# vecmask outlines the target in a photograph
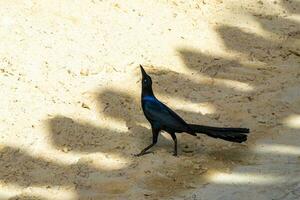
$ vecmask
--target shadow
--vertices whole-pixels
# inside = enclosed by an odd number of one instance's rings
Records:
[[[119,170],[102,170],[94,167],[91,160],[83,158],[76,163],[68,165],[56,163],[40,158],[35,158],[27,153],[15,148],[6,146],[0,152],[1,157],[0,162],[0,177],[2,182],[6,184],[13,184],[20,188],[42,187],[39,191],[43,196],[52,194],[47,190],[58,187],[70,189],[75,192],[74,198],[78,199],[93,198],[91,199],[110,198],[114,195],[119,198],[130,198],[128,195],[129,191],[137,189],[134,184],[138,183],[140,192],[148,194],[150,191],[151,197],[166,197],[174,195],[173,187],[178,193],[190,187],[191,183],[205,183],[205,177],[208,167],[211,163],[203,160],[207,160],[201,155],[195,157],[195,162],[190,162],[190,155],[183,153],[180,159],[170,156],[163,159],[163,163],[153,163],[153,161],[167,153],[159,151],[153,156],[150,155],[139,160],[130,168],[123,168]],[[30,197],[22,194],[11,199],[25,199]],[[143,168],[137,166],[144,165],[148,166],[150,172],[145,173]],[[215,164],[215,167],[224,167],[224,162]],[[136,176],[142,177],[135,180]],[[159,185],[163,186],[166,183],[165,187],[159,187]],[[231,162],[224,161],[229,164]]]
[[[51,185],[62,186],[73,184],[77,184],[80,180],[81,174],[95,172],[99,170],[88,165],[88,163],[81,163],[79,162],[75,165],[66,166],[62,164],[55,163],[38,158],[34,158],[26,153],[12,147],[6,147],[1,150],[0,170],[0,174],[1,180],[7,183],[16,183],[20,186],[24,187],[35,186],[47,186]]]
[[[221,170],[225,166],[229,168],[236,164],[249,164],[251,160],[248,154],[248,150],[239,144],[228,145],[225,141],[212,139],[203,135],[196,138],[183,134],[178,134],[180,138],[179,146],[180,156],[178,159],[171,156],[172,148],[172,141],[164,141],[161,136],[157,145],[153,149],[154,155],[145,156],[138,161],[139,165],[144,165],[151,159],[151,166],[149,170],[146,174],[146,178],[140,180],[137,183],[141,188],[149,191],[151,197],[169,197],[189,188],[192,188],[191,184],[205,184],[207,181],[207,172],[209,167],[213,166],[213,170]],[[139,101],[134,97],[126,93],[114,90],[103,90],[97,96],[98,105],[97,107],[100,113],[104,115],[104,118],[108,118],[117,119],[118,121],[125,122],[127,127],[135,127],[142,123],[148,123],[144,117],[141,110]],[[175,96],[179,98],[188,89],[200,87],[198,83],[192,81],[183,75],[172,71],[160,70],[153,71],[147,70],[153,81],[154,85],[154,91],[159,99],[160,94],[168,95],[168,90],[171,97]],[[205,116],[198,113],[175,109],[175,111],[187,121],[193,123],[202,123],[206,121],[205,125],[211,125],[216,119],[214,114]],[[224,109],[224,116],[222,116],[222,124],[231,125],[241,122],[234,122],[231,113],[228,109]],[[151,130],[143,131],[145,132],[138,131],[130,136],[139,135],[143,135],[140,137],[148,137],[148,143],[143,144],[149,144],[151,136]],[[203,83],[200,90],[196,92],[202,93],[204,87],[208,90],[215,86],[209,86]],[[196,95],[203,99],[193,100],[203,102],[205,99],[205,95]],[[130,145],[136,146],[141,141],[132,141]],[[127,141],[130,139],[125,137],[123,141]],[[159,157],[163,163],[157,160]],[[241,108],[235,107],[238,111]],[[227,157],[222,157],[225,153]],[[231,89],[227,90],[233,93]],[[173,92],[177,90],[178,94]],[[167,86],[165,88],[159,86]],[[194,161],[191,161],[191,156]],[[158,171],[160,175],[156,174]],[[190,95],[190,93],[185,94]]]
[[[299,14],[300,12],[300,2],[296,0],[281,0],[280,3],[281,6],[282,4],[282,7],[286,9],[289,13],[295,14]]]
[[[10,198],[7,200],[46,200],[46,198],[38,197],[37,196],[25,195],[21,194],[23,195],[18,195]]]
[[[271,33],[277,34],[280,38],[285,40],[289,37],[294,38],[300,38],[300,31],[299,27],[300,25],[297,21],[282,17],[275,15],[264,15],[256,13],[251,13],[251,15],[255,16],[256,21],[260,24],[263,29]]]
[[[284,40],[271,40],[266,37],[262,37],[245,31],[237,27],[222,25],[215,29],[219,34],[228,50],[238,53],[242,53],[246,57],[241,59],[253,62],[258,61],[261,63],[256,67],[252,65],[248,66],[240,62],[241,58],[237,56],[231,59],[221,58],[219,56],[207,55],[194,50],[180,49],[178,50],[187,68],[191,69],[200,75],[205,75],[214,78],[221,78],[231,80],[237,80],[254,86],[255,90],[248,94],[243,94],[234,95],[225,90],[221,92],[223,98],[218,98],[218,93],[214,92],[221,89],[214,89],[212,84],[210,90],[212,94],[214,94],[213,98],[217,98],[212,103],[221,105],[224,111],[232,116],[236,115],[231,109],[240,108],[242,112],[248,112],[249,118],[243,116],[250,126],[255,127],[255,131],[265,131],[273,126],[280,124],[280,121],[287,115],[282,110],[286,110],[285,101],[272,100],[279,96],[288,96],[292,94],[285,95],[290,89],[283,86],[289,84],[292,80],[286,78],[292,72],[297,74],[297,64],[286,65],[282,63],[291,55],[288,50],[288,45],[284,44]],[[295,100],[288,99],[290,104]],[[230,108],[227,103],[233,103]]]
[[[138,102],[134,97],[128,94],[112,90],[104,90],[96,96],[98,103],[97,107],[100,113],[106,118],[116,119],[121,122],[125,122],[128,129],[128,131],[119,132],[95,126],[91,124],[82,122],[77,122],[70,118],[60,116],[56,116],[47,120],[46,122],[48,126],[53,147],[60,150],[67,148],[69,153],[78,152],[84,153],[95,152],[120,155],[120,156],[133,160],[132,154],[138,152],[151,142],[151,130],[138,125],[147,122],[143,115]],[[138,180],[138,184],[142,191],[151,191],[151,197],[168,197],[174,195],[174,188],[176,188],[176,194],[190,187],[191,182],[204,184],[206,181],[206,172],[212,163],[215,169],[221,169],[225,165],[229,167],[238,160],[243,160],[237,153],[234,158],[230,156],[226,159],[220,160],[217,155],[221,156],[221,152],[209,153],[213,150],[220,149],[226,142],[209,138],[205,136],[200,136],[196,139],[187,135],[182,135],[179,144],[180,159],[172,156],[173,146],[172,142],[160,136],[158,145],[153,148],[154,155],[150,154],[139,159],[135,159],[133,163],[133,167],[116,170],[116,172],[125,173],[128,179],[133,181],[138,174],[145,174],[144,169],[140,166],[150,166],[151,173]],[[203,117],[206,121],[211,122],[211,119],[198,113],[177,110],[180,115],[185,116],[193,122]],[[236,145],[221,148],[232,152],[231,156],[236,149]],[[84,194],[80,191],[86,186],[82,186],[77,190],[80,197]],[[156,162],[157,158],[163,155],[167,157],[161,159],[162,162]],[[196,163],[188,161],[191,156],[195,159]],[[92,189],[88,189],[89,193],[99,193]],[[133,186],[129,185],[125,192],[131,190]],[[112,170],[107,170],[106,174],[112,173]],[[103,174],[103,171],[93,172]],[[87,179],[83,184],[89,184]],[[72,177],[74,173],[71,173],[68,177]],[[167,187],[159,187],[159,185],[164,185]],[[240,155],[246,158],[245,154]],[[209,115],[211,118],[215,115]],[[199,168],[200,164],[203,168]]]
[[[215,56],[207,55],[199,51],[184,49],[178,49],[182,59],[186,67],[194,71],[199,75],[204,75],[208,76],[212,78],[218,78],[232,80],[240,81],[242,83],[247,83],[255,86],[259,83],[253,82],[254,78],[252,77],[257,74],[257,70],[261,67],[257,66],[249,66],[242,64],[238,60],[232,59],[223,58],[219,56]],[[224,85],[219,86],[228,90],[230,89]]]
[[[0,153],[1,157],[0,162],[0,177],[2,182],[8,184],[8,183],[15,184],[19,187],[24,188],[28,188],[38,186],[45,187],[45,191],[50,190],[54,187],[57,186],[70,189],[77,193],[74,198],[79,199],[84,199],[91,196],[96,199],[109,194],[116,195],[122,195],[127,190],[128,186],[120,183],[124,181],[120,174],[121,170],[111,170],[107,171],[101,170],[92,166],[94,164],[88,160],[90,159],[79,159],[77,163],[68,165],[55,163],[39,158],[34,158],[26,153],[12,147],[7,146],[2,149]],[[110,176],[121,177],[119,182],[115,180],[111,180]],[[14,199],[23,199],[23,195],[12,198]],[[50,195],[48,191],[44,195]],[[24,200],[28,197],[24,196]],[[42,192],[44,190],[38,190]],[[63,198],[62,196],[58,198]]]
[[[132,153],[137,153],[151,142],[151,131],[147,122],[143,115],[138,98],[130,94],[112,89],[104,89],[96,95],[98,113],[104,118],[111,119],[110,127],[114,127],[113,120],[126,124],[121,132],[116,129],[104,128],[104,120],[99,122],[99,126],[60,115],[46,120],[52,147],[57,150],[63,151],[67,148],[66,154],[73,155],[80,154],[80,158],[72,164],[66,164],[48,160],[41,157],[34,157],[28,153],[12,147],[5,147],[0,150],[0,179],[5,183],[11,183],[23,188],[34,186],[50,187],[55,186],[66,187],[73,191],[78,199],[109,199],[113,198],[126,199],[140,199],[147,198],[152,199],[171,198],[185,191],[197,190],[209,183],[212,188],[213,193],[221,194],[221,200],[225,189],[239,188],[243,191],[253,187],[262,187],[254,182],[232,185],[227,182],[213,182],[208,178],[216,171],[230,171],[237,166],[246,168],[238,174],[249,172],[255,172],[260,176],[264,175],[260,170],[267,174],[269,169],[274,175],[284,167],[280,163],[273,167],[274,159],[282,160],[285,165],[286,158],[290,159],[289,153],[281,151],[285,158],[271,148],[266,148],[258,154],[252,152],[251,147],[256,140],[263,138],[272,138],[275,134],[290,131],[287,127],[277,129],[281,124],[281,120],[293,112],[295,101],[288,99],[278,98],[284,95],[289,86],[295,84],[295,80],[288,80],[288,73],[297,73],[298,67],[281,65],[289,56],[287,47],[282,40],[275,40],[252,33],[240,28],[221,24],[216,30],[228,51],[239,54],[233,58],[211,55],[198,51],[187,49],[177,49],[185,65],[190,71],[185,74],[163,69],[149,70],[154,84],[154,92],[168,102],[179,99],[185,102],[199,103],[208,102],[215,106],[216,112],[212,114],[202,115],[198,112],[181,109],[173,109],[188,122],[216,126],[244,126],[252,129],[247,145],[230,143],[220,140],[216,140],[203,135],[195,137],[184,134],[179,134],[179,158],[173,157],[172,152],[173,143],[160,137],[158,145],[153,149],[155,153],[139,158],[132,157]],[[281,18],[269,22],[268,16],[261,16],[259,22],[265,30],[278,34],[285,33],[282,29],[292,27],[293,33],[297,32],[298,23]],[[106,156],[118,155],[131,161],[130,165],[115,170],[109,164],[106,170],[96,167],[94,160],[99,159],[99,163],[106,162],[97,157],[90,160],[89,156],[102,154]],[[292,13],[298,13],[297,4],[293,1],[281,1],[282,5]],[[233,84],[249,85],[253,86],[253,90],[234,89]],[[34,198],[30,196],[22,195],[13,198],[19,199]],[[287,142],[287,151],[293,148],[297,155],[298,149],[294,148]],[[258,65],[243,64],[242,59]],[[272,191],[276,191],[276,183],[272,184]],[[131,196],[132,191],[139,194],[135,196]],[[236,81],[229,85],[225,81]],[[289,168],[295,166],[287,163]],[[233,199],[225,195],[226,199]],[[263,157],[263,161],[257,161]]]
[[[247,120],[247,113],[242,115],[234,115],[237,117],[232,117],[232,112],[242,109],[246,111],[247,107],[241,105],[242,101],[237,99],[247,99],[247,95],[234,95],[231,89],[219,91],[215,91],[217,93],[214,97],[214,89],[212,92],[212,86],[208,85],[204,83],[200,84],[194,83],[182,74],[176,72],[163,70],[159,70],[153,71],[149,70],[147,71],[152,78],[153,82],[154,92],[159,99],[162,93],[167,101],[161,100],[168,105],[168,101],[172,101],[173,96],[180,98],[182,93],[184,95],[187,90],[187,98],[183,97],[183,101],[208,102],[214,101],[213,102],[218,112],[204,115],[199,112],[194,112],[177,109],[170,107],[188,122],[191,123],[198,123],[203,124],[203,121],[206,125],[217,126],[241,126],[241,117]],[[107,117],[118,120],[125,123],[129,130],[134,127],[138,127],[138,124],[143,123],[149,124],[143,114],[140,103],[137,98],[126,93],[114,90],[105,90],[97,94],[98,109],[100,113]],[[224,109],[224,104],[220,103],[225,99],[221,98],[225,95],[232,95],[230,96],[232,103],[237,103],[234,109],[232,108]],[[144,131],[142,130],[133,130],[131,135],[129,137],[141,135],[151,138],[151,130]],[[161,85],[169,87],[171,91],[178,90],[178,93],[170,93],[170,98],[166,98],[169,94],[165,91]],[[189,90],[192,88],[198,88],[200,89],[194,93]],[[224,121],[221,125],[218,121],[220,118]],[[197,98],[190,98],[191,95]],[[209,93],[211,94],[209,96],[205,95]],[[123,133],[121,135],[129,135]]]
[[[269,62],[273,59],[280,56],[283,50],[284,51],[283,47],[283,43],[278,41],[278,42],[268,40],[260,36],[247,32],[236,27],[228,26],[224,25],[220,26],[216,29],[228,50],[240,53],[242,53],[251,61]]]
[[[213,104],[217,112],[212,114],[205,115],[201,115],[201,113],[193,112],[181,112],[183,118],[190,122],[196,115],[196,120],[200,120],[196,123],[202,123],[202,119],[208,118],[209,117],[214,118],[218,118],[219,114],[224,110],[224,106],[221,102],[225,100],[228,101],[229,99],[233,102],[241,101],[241,99],[248,101],[247,99],[252,92],[247,91],[245,92],[237,91],[238,86],[236,85],[239,83],[233,83],[232,87],[222,83],[222,80],[214,80],[213,78],[203,79],[197,77],[197,74],[191,75],[185,74],[181,74],[177,72],[164,70],[165,69],[153,71],[145,69],[151,76],[153,80],[153,89],[157,97],[163,102],[167,104],[170,102],[179,100],[185,104],[188,105],[192,103],[208,103]],[[179,112],[179,111],[170,106],[173,109]],[[223,115],[227,115],[225,111]],[[193,55],[197,54],[195,51]],[[242,84],[241,88],[244,86]]]
[[[241,103],[240,106],[248,110],[250,118],[242,118],[252,125],[250,140],[255,141],[259,139],[264,139],[264,144],[258,148],[256,145],[250,143],[248,148],[235,148],[221,149],[217,151],[206,152],[210,157],[223,163],[229,159],[233,162],[240,163],[238,168],[224,176],[218,176],[219,173],[212,173],[212,177],[219,177],[215,179],[211,179],[212,183],[204,190],[200,190],[194,194],[202,198],[207,199],[218,198],[218,194],[223,194],[224,188],[233,192],[222,195],[222,199],[244,199],[245,192],[253,194],[262,193],[261,199],[266,196],[276,199],[298,199],[300,194],[296,192],[299,188],[298,179],[288,175],[299,173],[296,167],[298,162],[297,157],[299,150],[295,144],[298,140],[295,131],[288,127],[282,127],[282,120],[300,106],[295,106],[299,100],[294,88],[299,82],[295,77],[289,78],[291,73],[297,74],[299,69],[297,61],[287,64],[283,63],[288,59],[292,60],[297,57],[291,57],[289,51],[289,44],[285,44],[287,37],[293,37],[289,35],[283,38],[277,39],[257,35],[253,33],[247,32],[243,29],[226,25],[222,25],[216,28],[216,29],[224,43],[227,50],[238,54],[233,59],[220,58],[217,56],[207,55],[193,50],[181,49],[178,50],[187,68],[191,69],[200,75],[204,74],[214,78],[219,77],[243,81],[247,81],[250,85],[255,85],[255,91],[248,97],[249,101],[245,101],[245,99],[239,99]],[[262,16],[262,20],[259,21],[266,31],[285,34],[285,31],[280,30],[286,27],[291,28],[287,33],[299,31],[299,25],[295,22],[279,18],[268,22],[267,16]],[[240,104],[231,105],[232,108],[227,107],[225,99],[228,94],[224,94],[225,98],[218,101],[222,103],[224,111],[235,115],[230,110]],[[241,59],[256,63],[257,61],[261,63],[258,67],[248,66],[240,63]],[[258,188],[260,184],[268,186],[268,192]],[[270,28],[278,24],[274,31]],[[236,100],[230,99],[230,103]],[[239,59],[239,55],[244,56]],[[277,145],[268,145],[268,143],[273,144]],[[251,182],[252,179],[256,181]]]
[[[49,129],[52,145],[58,149],[63,150],[61,149],[66,148],[71,151],[78,152],[96,152],[111,153],[126,154],[126,157],[135,152],[129,151],[129,147],[134,147],[131,145],[133,140],[137,141],[141,140],[142,133],[148,130],[138,125],[134,126],[128,127],[129,131],[128,132],[114,131],[107,129],[97,127],[88,123],[76,122],[73,119],[61,116],[57,116],[53,118],[48,120],[47,122]],[[110,141],[109,143],[106,141]]]
[[[123,92],[112,90],[105,90],[97,94],[97,103],[98,101],[97,107],[100,113],[104,113],[106,116],[126,122],[128,127],[131,127],[142,121],[145,121],[144,118],[140,104],[137,99],[134,98],[128,94]]]

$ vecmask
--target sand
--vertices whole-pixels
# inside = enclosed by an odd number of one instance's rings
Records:
[[[12,1],[0,1],[0,112],[0,199],[64,199],[184,199],[188,200],[239,199],[300,199],[300,136],[300,1],[288,0],[253,1],[249,0],[228,0],[172,1],[164,0],[142,1],[104,1],[100,0],[82,1]],[[209,125],[247,127],[251,129],[248,141],[243,144],[235,144],[199,135],[195,137],[185,134],[178,134],[179,146],[179,157],[172,156],[173,143],[165,133],[160,136],[158,145],[152,149],[152,153],[139,158],[132,156],[151,143],[151,130],[140,108],[141,76],[138,65],[143,65],[152,78],[154,91],[157,97],[167,104],[188,122]]]

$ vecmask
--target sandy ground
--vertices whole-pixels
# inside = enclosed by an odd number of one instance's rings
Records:
[[[177,0],[113,1],[92,0],[88,1],[20,1],[0,1],[0,130],[0,199],[64,199],[184,199],[188,200],[239,199],[300,199],[300,13],[300,0],[216,0],[182,1]],[[151,142],[151,130],[140,109],[140,77],[139,64],[143,64],[153,79],[155,95],[176,111],[189,122],[209,125],[249,127],[252,132],[246,144],[234,144],[200,135],[196,138],[185,134],[179,136],[179,157],[172,156],[173,143],[168,136],[161,135],[153,153],[138,158],[132,157]]]

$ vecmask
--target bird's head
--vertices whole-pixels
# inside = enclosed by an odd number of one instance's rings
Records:
[[[142,88],[144,89],[153,87],[152,86],[152,81],[151,77],[147,74],[141,64],[140,67],[142,75]]]

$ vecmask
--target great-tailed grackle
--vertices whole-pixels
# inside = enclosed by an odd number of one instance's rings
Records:
[[[142,77],[142,86],[141,103],[144,114],[147,120],[150,122],[152,130],[152,143],[144,149],[138,154],[135,156],[141,156],[148,153],[147,151],[157,143],[158,136],[160,131],[164,131],[168,132],[171,136],[174,142],[174,156],[177,156],[177,141],[175,133],[180,133],[184,132],[194,136],[196,136],[196,133],[203,133],[211,137],[218,138],[228,141],[240,143],[247,140],[247,133],[249,133],[249,128],[227,128],[213,127],[186,123],[184,120],[173,111],[155,97],[152,88],[152,82],[151,78],[145,71],[141,65],[140,66]]]

